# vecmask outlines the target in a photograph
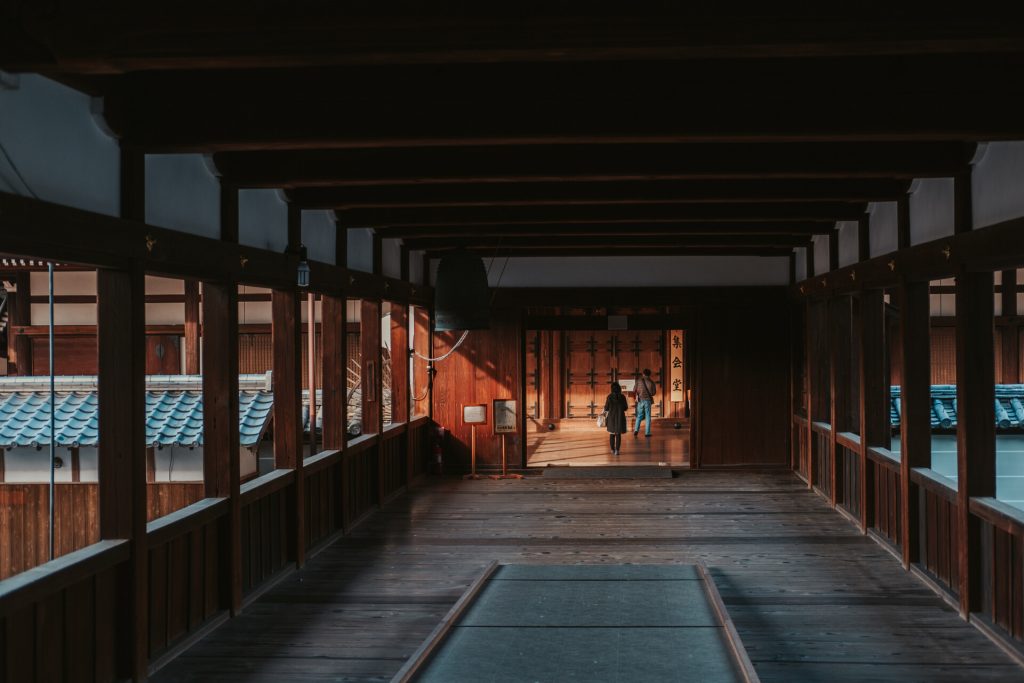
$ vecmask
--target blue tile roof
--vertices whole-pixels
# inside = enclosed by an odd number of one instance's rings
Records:
[[[996,384],[995,389],[995,406],[996,428],[1001,429],[1019,429],[1024,427],[1024,384]],[[958,415],[955,385],[932,385],[930,389],[931,407],[931,425],[933,429],[956,429]],[[890,421],[894,427],[900,425],[902,414],[900,386],[891,386]]]
[[[149,390],[146,394],[146,441],[149,446],[200,446],[203,442],[203,403],[201,390]],[[41,446],[50,444],[49,394],[45,391],[0,392],[0,447]],[[94,446],[98,444],[98,402],[95,390],[56,391],[55,423],[56,427],[56,444],[62,446]],[[239,415],[240,445],[250,447],[256,445],[262,436],[272,412],[273,393],[265,390],[241,390],[239,394]]]

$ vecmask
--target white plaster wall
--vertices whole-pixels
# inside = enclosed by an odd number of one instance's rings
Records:
[[[21,74],[17,89],[0,89],[0,140],[30,189],[42,199],[108,215],[118,215],[120,210],[120,155],[118,142],[103,131],[93,115],[91,97],[38,75]],[[32,195],[0,154],[0,190],[26,196]]]
[[[205,158],[197,154],[160,154],[146,156],[145,164],[146,204],[145,218],[147,223],[184,232],[216,239],[220,238],[220,186],[218,178],[213,175]]]
[[[830,267],[830,256],[829,235],[816,235],[813,237],[814,259],[814,275],[818,275],[829,271]]]
[[[423,282],[423,258],[424,252],[420,250],[411,251],[409,255],[410,259],[409,272],[410,282],[419,284]]]
[[[307,254],[309,259],[330,264],[335,264],[336,258],[336,242],[337,228],[331,211],[323,210],[303,210],[301,214],[302,243],[307,247]]]
[[[804,280],[808,277],[806,270],[806,254],[807,248],[795,248],[795,264],[796,278],[797,282]]]
[[[789,275],[789,257],[717,256],[644,256],[626,257],[607,256],[603,257],[526,257],[509,259],[499,285],[498,280],[507,259],[499,258],[490,270],[489,283],[503,288],[526,287],[617,287],[764,285],[787,285]],[[436,259],[432,264],[432,275],[436,276]],[[490,265],[490,259],[484,259],[485,269]]]
[[[356,323],[361,322],[361,302],[357,299],[348,299],[346,302],[346,323]]]
[[[972,181],[972,202],[974,226],[977,228],[991,225],[1014,218],[1024,216],[1024,141],[988,143],[981,159],[973,168]]]
[[[181,481],[203,481],[203,451],[202,447],[191,448],[185,447],[168,446],[155,449],[154,454],[155,467],[154,480],[158,482]]]
[[[43,483],[49,481],[49,445],[44,445],[40,450],[30,447],[22,447],[14,448],[4,453],[5,481],[9,483]],[[97,448],[93,447],[82,447],[80,451],[80,482],[98,482]],[[55,455],[63,461],[63,466],[55,470],[55,482],[72,482],[71,461],[71,450],[65,447],[58,447]]]
[[[59,271],[54,273],[54,295],[96,295],[96,271],[77,271],[63,272]],[[95,303],[75,304],[55,304],[55,325],[95,325],[97,317]],[[49,292],[48,272],[30,272],[31,294],[38,296],[46,296]],[[47,303],[31,304],[31,325],[49,325],[49,307]]]
[[[855,221],[842,221],[837,223],[837,228],[839,232],[839,266],[844,267],[858,262],[859,240],[859,224]]]
[[[910,198],[910,236],[912,245],[923,243],[954,234],[954,182],[952,178],[929,178],[916,180]]]
[[[382,274],[387,277],[400,278],[401,274],[401,248],[400,241],[396,239],[384,239],[381,246],[382,252]]]
[[[373,240],[373,233],[371,228],[351,228],[347,231],[347,267],[351,269],[366,272],[372,272]]]
[[[272,322],[272,305],[270,301],[248,302],[242,302],[240,301],[238,305],[238,319],[239,324],[268,324]],[[268,295],[272,292],[266,288],[244,285],[239,285],[239,294],[264,294]]]
[[[287,245],[287,205],[277,189],[247,189],[239,191],[239,240],[241,244],[283,253]]]
[[[890,253],[898,249],[898,211],[896,202],[876,202],[869,204],[868,211],[870,215],[870,256],[874,257]]]
[[[184,303],[145,303],[145,320],[148,325],[169,325],[182,324],[184,320]],[[145,276],[145,294],[165,294],[184,295],[184,280],[151,276]]]

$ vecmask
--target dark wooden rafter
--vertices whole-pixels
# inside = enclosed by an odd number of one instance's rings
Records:
[[[483,237],[428,237],[406,238],[404,243],[412,249],[434,251],[447,248],[502,249],[528,248],[538,250],[576,248],[582,251],[605,248],[644,248],[659,247],[672,248],[695,247],[798,247],[810,244],[809,236],[778,234],[750,235],[696,235],[672,236],[631,235],[625,229],[622,234],[584,235],[569,237],[559,237],[541,238],[537,236],[517,237],[513,236]]]
[[[749,202],[848,202],[893,201],[907,190],[909,181],[884,178],[849,179],[833,178],[799,178],[755,180],[637,180],[617,182],[486,183],[472,182],[429,185],[329,186],[296,187],[287,192],[289,199],[305,208],[320,209],[454,206],[472,207],[611,204]]]
[[[633,145],[557,145],[453,146],[429,148],[271,150],[215,153],[212,159],[220,172],[242,187],[361,186],[414,184],[493,183],[534,183],[672,180],[775,179],[910,179],[924,177],[949,177],[962,171],[974,155],[975,145],[958,142],[861,142],[853,143],[749,143]]]
[[[536,237],[540,238],[621,236],[625,234],[636,236],[665,236],[685,238],[691,236],[744,236],[787,235],[808,236],[818,234],[827,234],[835,227],[832,221],[770,221],[658,222],[625,220],[613,222],[561,223],[435,225],[399,227],[377,227],[375,232],[385,238],[412,240],[419,238],[437,238],[446,237],[459,238]]]

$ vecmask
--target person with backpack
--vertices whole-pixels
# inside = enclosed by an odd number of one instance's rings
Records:
[[[653,399],[656,394],[656,384],[651,378],[651,370],[645,368],[635,384],[634,395],[636,402],[636,412],[633,436],[637,438],[641,422],[646,420],[645,429],[645,438],[651,438],[652,408]]]

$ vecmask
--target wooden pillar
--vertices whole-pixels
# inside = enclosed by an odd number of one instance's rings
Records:
[[[202,295],[203,325],[202,345],[204,360],[203,386],[204,400],[204,446],[203,459],[206,497],[224,497],[229,499],[229,513],[224,527],[222,573],[222,587],[233,615],[241,609],[241,567],[239,483],[238,317],[237,286],[234,282],[204,282]]]
[[[812,343],[816,338],[812,326],[812,306],[808,299],[805,305],[804,329],[805,341],[805,367],[806,403],[805,403],[807,422],[805,429],[805,435],[807,447],[807,489],[813,489],[815,473],[815,459],[813,453],[813,446],[814,432],[812,427],[815,417],[813,408],[815,404],[814,399],[815,392],[820,390],[816,385],[813,378],[813,373],[815,357],[815,349]]]
[[[400,245],[400,279],[405,282],[410,282],[409,265],[409,249],[404,243]]]
[[[126,568],[118,576],[115,589],[118,595],[115,615],[119,660],[116,665],[119,679],[146,680],[148,664],[148,549],[146,537],[147,503],[145,444],[145,337],[144,282],[141,270],[129,271],[97,270],[98,398],[100,406],[98,428],[99,527],[101,539],[128,539],[132,541],[132,551]]]
[[[374,231],[372,237],[372,273],[379,276],[383,275],[383,264],[382,243],[382,239],[380,235]]]
[[[814,248],[815,246],[812,240],[805,249],[805,279],[809,279],[815,276],[815,261]]]
[[[348,269],[348,231],[339,221],[335,220],[336,231],[335,258],[335,265]]]
[[[852,332],[851,328],[850,297],[841,296],[828,301],[828,340],[830,371],[831,409],[830,413],[831,435],[830,455],[831,461],[831,482],[830,501],[832,505],[836,505],[838,492],[843,485],[842,472],[839,457],[838,432],[850,430],[849,417],[849,394],[852,378],[850,365]]]
[[[930,332],[930,315],[929,282],[903,282],[898,289],[902,373],[901,398],[901,529],[903,562],[906,569],[919,560],[920,530],[918,491],[911,481],[911,470],[915,468],[929,468],[931,463]]]
[[[429,286],[431,281],[431,274],[430,270],[431,266],[431,260],[428,254],[424,252],[422,259],[422,284],[425,286]]]
[[[145,222],[145,152],[129,147],[121,146],[120,193],[121,217],[141,222]]]
[[[969,232],[973,229],[973,212],[971,167],[966,170],[954,176],[954,232],[958,234]]]
[[[833,228],[828,235],[829,243],[829,270],[832,271],[838,270],[839,266],[839,229]]]
[[[959,592],[961,617],[981,608],[981,530],[979,520],[969,513],[969,500],[975,497],[994,497],[996,490],[996,460],[994,394],[993,276],[992,272],[972,272],[962,269],[956,281],[956,340],[958,424],[957,431],[959,560]]]
[[[304,564],[305,538],[302,401],[301,396],[301,331],[299,323],[299,298],[295,290],[272,290],[272,312],[273,390],[274,394],[273,415],[274,457],[276,469],[295,469],[295,505],[289,512],[290,526],[295,535],[290,537],[291,551],[298,566]]]
[[[301,217],[301,209],[293,203],[287,203],[287,251],[297,254],[302,242]]]
[[[381,307],[380,302],[369,300],[361,300],[361,329],[360,338],[362,353],[362,430],[364,434],[376,434],[380,432],[381,424],[381,355],[380,351],[381,341]]]
[[[185,374],[196,375],[201,373],[200,358],[200,295],[199,282],[195,280],[184,280],[184,340]]]
[[[392,303],[391,308],[391,376],[392,418],[393,422],[408,422],[410,416],[409,381],[408,327],[409,321],[408,306],[404,304]]]
[[[29,272],[20,272],[15,275],[15,284],[16,290],[13,296],[8,298],[10,327],[31,325],[31,278]],[[9,329],[9,344],[8,357],[14,361],[16,375],[32,375],[32,351],[31,338],[13,329]]]
[[[431,398],[429,394],[431,382],[428,363],[420,358],[415,358],[413,366],[413,397],[419,400],[420,406],[414,406],[414,411],[418,414],[430,414]],[[432,343],[431,345],[430,313],[428,309],[417,305],[413,311],[414,339],[413,338],[414,349],[420,356],[431,357]]]
[[[901,250],[911,246],[910,205],[910,194],[901,194],[897,200],[897,248]]]
[[[868,261],[871,257],[870,252],[870,214],[864,213],[858,221],[858,262]]]
[[[797,280],[796,275],[796,255],[795,251],[789,254],[789,283],[791,286],[796,284]]]
[[[220,216],[221,240],[227,242],[235,244],[239,242],[239,188],[222,177],[220,183]]]
[[[322,438],[324,449],[341,450],[345,444],[347,429],[347,351],[346,328],[346,298],[324,295],[322,299],[321,328],[323,356],[322,367],[323,398],[322,402],[323,424]]]
[[[999,383],[1010,384],[1020,383],[1020,350],[1019,335],[1020,325],[1017,319],[1018,314],[1017,299],[1017,270],[1011,269],[1002,271],[1001,300],[1001,313],[1006,322],[1001,326],[999,331],[1002,336],[1002,375],[999,379]]]
[[[875,289],[860,293],[859,340],[861,361],[859,378],[861,451],[860,456],[861,500],[861,523],[865,532],[874,522],[874,468],[868,466],[867,451],[872,446],[890,447],[889,395],[886,368],[884,291]]]

